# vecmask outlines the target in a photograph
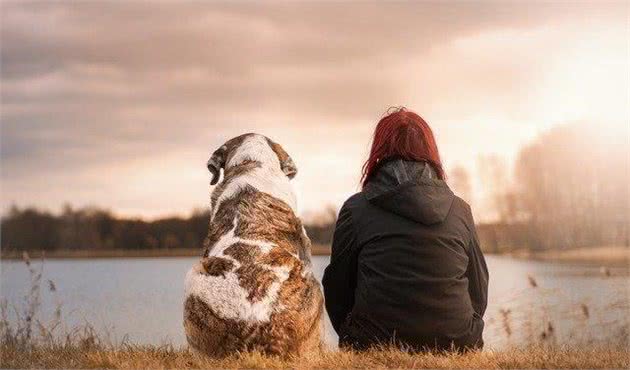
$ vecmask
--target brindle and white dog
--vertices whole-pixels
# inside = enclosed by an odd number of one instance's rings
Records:
[[[218,357],[239,351],[257,350],[270,354],[299,354],[319,349],[323,303],[320,287],[311,270],[311,243],[296,213],[296,197],[289,180],[295,176],[297,170],[292,160],[280,145],[261,135],[245,134],[230,140],[214,152],[207,165],[212,175],[211,185],[217,184],[222,168],[224,172],[223,181],[215,188],[211,197],[212,213],[203,258],[187,273],[185,285],[184,324],[187,340],[191,347],[210,356]]]

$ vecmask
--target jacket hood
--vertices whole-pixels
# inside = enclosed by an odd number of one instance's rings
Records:
[[[368,182],[363,190],[366,197],[369,202],[388,211],[426,225],[436,224],[444,221],[449,212],[455,196],[448,186],[445,181],[438,179],[430,164],[426,162],[410,161],[397,158],[386,161],[380,166],[375,174]]]

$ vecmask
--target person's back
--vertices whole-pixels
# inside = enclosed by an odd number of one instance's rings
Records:
[[[363,187],[363,191],[349,198],[341,209],[334,238],[331,264],[326,270],[323,282],[326,296],[326,303],[331,321],[340,336],[340,345],[361,349],[377,343],[387,344],[393,342],[417,348],[474,348],[482,346],[483,314],[486,309],[488,272],[478,244],[470,208],[464,201],[456,197],[428,162],[391,157],[380,161]]]

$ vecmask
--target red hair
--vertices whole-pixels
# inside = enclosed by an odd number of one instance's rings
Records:
[[[433,168],[438,178],[444,180],[445,176],[438,150],[432,131],[427,123],[417,114],[402,107],[390,112],[378,122],[374,134],[369,157],[362,167],[361,185],[364,187],[374,174],[379,164],[385,159],[397,157],[407,160],[428,162]]]

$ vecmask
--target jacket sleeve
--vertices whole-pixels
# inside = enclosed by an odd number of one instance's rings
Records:
[[[469,293],[474,311],[481,319],[486,311],[488,296],[488,287],[489,275],[485,259],[481,251],[475,227],[473,222],[472,227],[472,234],[468,253],[469,261],[467,271],[467,275],[469,282]]]
[[[349,209],[344,205],[340,211],[337,221],[334,233],[332,246],[331,261],[329,265],[325,270],[324,276],[322,281],[324,289],[326,308],[335,331],[339,334],[341,326],[349,312],[352,310],[354,303],[354,292],[356,285],[357,264],[356,247],[357,242],[356,235],[352,222],[351,213]]]

